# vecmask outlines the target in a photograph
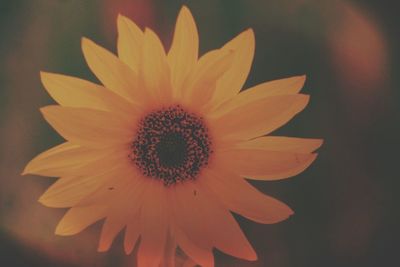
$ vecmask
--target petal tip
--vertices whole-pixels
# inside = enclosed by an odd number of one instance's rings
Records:
[[[242,258],[249,261],[254,261],[258,260],[258,256],[251,244],[249,243],[248,251],[244,257]]]
[[[42,80],[44,78],[47,76],[48,76],[49,73],[44,71],[39,71],[39,74]]]
[[[304,94],[297,94],[299,95],[295,95],[293,96],[298,96],[298,98],[297,98],[299,102],[297,103],[301,104],[302,108],[302,109],[306,107],[308,104],[310,100],[310,95]]]
[[[21,173],[22,176],[29,175],[27,174],[32,174],[31,165],[32,160],[26,164]]]
[[[87,43],[90,41],[87,37],[81,37],[81,42],[82,44]]]
[[[130,255],[132,252],[134,247],[126,245],[124,247],[124,251],[126,255]]]
[[[288,210],[288,218],[294,215],[295,214],[293,210],[289,207]]]
[[[48,196],[45,192],[42,196],[41,195],[37,201],[42,205],[46,207],[53,208],[61,208],[66,206],[61,205],[53,200],[52,202],[52,196]]]
[[[83,51],[86,51],[86,49],[89,49],[87,48],[95,43],[86,37],[81,37],[81,47]]]
[[[190,20],[188,21],[192,20],[194,21],[193,15],[189,8],[185,5],[184,4],[180,10],[178,17],[178,18],[181,17],[186,19],[184,20]]]
[[[43,85],[46,90],[49,90],[50,86],[48,86],[50,81],[52,80],[50,79],[56,75],[56,74],[48,72],[42,71],[39,72],[40,78],[40,79]]]
[[[147,34],[151,33],[152,31],[149,27],[145,27],[144,29],[144,33]]]
[[[39,108],[39,111],[43,114],[41,115],[46,116],[51,109],[57,105],[49,105],[51,106],[46,106]]]
[[[290,206],[284,205],[280,211],[281,216],[279,216],[277,217],[275,222],[272,223],[278,223],[284,221],[288,219],[294,215],[294,211],[289,207]]]
[[[39,108],[39,110],[42,114],[44,116],[47,112],[48,108],[46,107],[43,107]]]
[[[100,242],[97,249],[98,252],[106,252],[110,249],[110,245],[107,244],[103,242]]]
[[[237,36],[238,39],[236,40],[241,40],[245,45],[246,43],[248,47],[251,48],[252,51],[254,51],[255,45],[255,33],[253,29],[253,28],[250,27],[248,28],[242,32]]]
[[[248,35],[250,36],[248,37],[253,37],[254,38],[255,37],[255,33],[253,28],[249,27],[251,28],[247,28],[244,32],[245,33]]]
[[[191,11],[189,7],[185,4],[183,4],[179,12],[179,15],[178,16],[184,15],[193,18],[192,12]]]
[[[307,79],[307,75],[305,74],[297,76],[293,77],[295,78],[294,82],[296,83],[294,84],[298,84],[299,90],[297,91],[300,91],[303,87]]]
[[[180,10],[180,13],[185,12],[189,12],[190,13],[191,12],[187,5],[184,4],[184,6],[183,4]]]
[[[118,13],[117,16],[117,21],[116,19],[117,23],[117,26],[120,25],[120,24],[124,18],[124,16],[120,13]]]
[[[54,113],[58,111],[60,106],[58,105],[50,105],[46,106],[39,108],[39,110],[42,115],[47,122],[48,122],[54,118]]]
[[[315,142],[315,149],[313,150],[316,150],[320,148],[324,143],[324,139],[316,139]]]
[[[131,21],[128,17],[120,13],[118,13],[117,18],[117,24],[119,24],[129,22]]]
[[[154,36],[157,36],[155,32],[150,28],[149,27],[145,27],[143,32],[144,34],[144,42],[151,42],[152,39],[154,39]]]
[[[258,256],[256,252],[253,250],[253,252],[247,259],[247,260],[252,261],[257,261],[258,260]]]
[[[49,207],[50,207],[47,202],[46,196],[45,198],[43,194],[42,197],[41,195],[37,201],[44,206]]]
[[[64,236],[73,235],[58,225],[56,228],[54,233],[56,234],[54,235]]]

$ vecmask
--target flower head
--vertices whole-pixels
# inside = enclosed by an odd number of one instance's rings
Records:
[[[255,260],[257,256],[230,211],[260,223],[276,223],[289,217],[293,212],[287,205],[260,192],[244,179],[267,180],[284,179],[298,174],[308,167],[316,157],[314,152],[321,144],[321,140],[271,136],[270,133],[287,122],[305,107],[309,100],[308,96],[298,93],[305,81],[305,76],[300,76],[263,83],[240,93],[248,74],[253,58],[255,46],[254,35],[251,29],[244,31],[220,49],[213,50],[198,58],[198,35],[195,23],[189,10],[184,6],[179,14],[171,47],[167,54],[157,35],[150,29],[142,30],[126,17],[118,16],[118,57],[86,38],[82,38],[82,48],[87,64],[103,85],[63,75],[41,72],[43,85],[59,105],[48,106],[41,109],[45,118],[67,141],[35,157],[26,167],[24,173],[60,177],[38,200],[48,207],[71,207],[56,228],[56,235],[74,235],[95,222],[105,218],[98,251],[107,251],[116,235],[125,228],[124,245],[126,253],[130,253],[138,242],[138,267],[172,265],[177,246],[191,259],[202,266],[214,266],[213,247],[241,259]]]

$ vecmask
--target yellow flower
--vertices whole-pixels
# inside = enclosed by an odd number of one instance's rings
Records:
[[[124,245],[126,253],[130,253],[139,241],[137,261],[139,267],[171,266],[177,246],[200,266],[214,266],[213,247],[241,259],[256,260],[257,256],[230,211],[260,223],[276,223],[289,217],[293,212],[287,205],[261,193],[244,179],[277,180],[296,175],[308,167],[316,157],[314,152],[321,144],[322,140],[271,136],[265,136],[287,122],[307,105],[309,97],[298,93],[305,81],[305,76],[300,76],[263,83],[240,93],[249,72],[255,49],[254,33],[251,29],[244,31],[220,49],[213,50],[198,58],[198,35],[195,23],[189,10],[183,6],[177,20],[172,46],[167,54],[157,35],[150,29],[141,30],[126,17],[118,16],[118,57],[86,38],[82,38],[82,50],[88,65],[103,85],[99,85],[73,77],[41,72],[41,79],[48,92],[59,104],[40,109],[46,120],[68,141],[37,156],[26,167],[24,173],[60,177],[40,198],[40,202],[49,207],[71,207],[55,229],[57,235],[73,235],[99,220],[105,218],[98,250],[108,251],[114,237],[125,228]]]

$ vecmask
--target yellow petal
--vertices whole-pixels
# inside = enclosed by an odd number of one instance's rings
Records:
[[[128,156],[130,152],[125,148],[94,149],[72,145],[73,147],[68,150],[64,150],[64,146],[60,145],[60,150],[56,147],[44,152],[33,159],[26,167],[22,175],[29,173],[46,176],[60,177],[77,176],[86,176],[101,175],[118,168],[122,169],[125,171],[132,171],[134,168]]]
[[[248,29],[240,34],[225,45],[221,50],[231,50],[235,52],[234,58],[230,68],[218,81],[215,93],[213,97],[213,106],[215,107],[227,100],[237,95],[242,88],[247,78],[250,71],[254,55],[255,47],[255,40],[254,33],[252,29]]]
[[[124,201],[130,203],[130,211],[135,212],[139,209],[141,201],[139,201],[144,189],[143,179],[135,174],[133,168],[129,169],[124,164],[114,167],[109,167],[109,170],[100,175],[105,176],[104,182],[93,192],[82,199],[77,205],[82,206],[88,206],[98,204],[102,204],[110,206],[117,205],[116,202],[123,202],[120,200],[123,194],[127,195],[126,191],[129,191],[129,201]],[[116,211],[114,206],[113,210],[112,212]]]
[[[192,242],[179,228],[180,227],[175,227],[174,229],[174,233],[177,240],[179,246],[185,253],[187,255],[191,258],[198,264],[203,267],[214,267],[214,257],[211,248],[207,249],[201,247]]]
[[[305,95],[286,95],[282,96],[267,97],[238,107],[226,113],[217,115],[212,113],[212,125],[215,125],[214,130],[219,134],[225,138],[230,138],[234,139],[245,140],[261,136],[269,133],[275,130],[290,120],[306,106],[309,100],[309,97]]]
[[[174,267],[176,266],[175,262],[176,258],[176,251],[177,247],[175,235],[171,233],[171,227],[169,224],[169,227],[167,235],[167,239],[165,245],[163,256],[161,261],[160,266],[170,267]]]
[[[38,167],[40,168],[42,164],[46,164],[46,160],[49,156],[50,158],[54,155],[61,153],[61,154],[65,152],[65,151],[74,150],[80,146],[69,142],[65,142],[41,153],[34,158],[27,164],[22,173],[22,175],[33,174],[40,174],[35,172]],[[51,176],[53,175],[49,175],[43,174],[45,176]]]
[[[198,181],[204,186],[208,188],[212,192],[231,210],[251,220],[261,223],[272,224],[286,219],[294,213],[287,205],[273,198],[263,194],[242,178],[228,171],[214,170],[205,170],[204,176]]]
[[[138,216],[141,203],[140,199],[142,186],[141,179],[124,179],[122,175],[128,175],[121,171],[120,174],[115,175],[101,189],[96,192],[97,196],[92,199],[99,198],[106,199],[106,203],[109,202],[108,215],[102,229],[101,237],[99,243],[98,251],[104,252],[108,250],[117,234],[127,225],[137,221],[136,217]],[[137,239],[129,241],[132,242],[137,241],[135,240]],[[129,207],[127,210],[127,204]]]
[[[78,78],[52,73],[41,72],[41,79],[44,86],[53,99],[61,105],[68,107],[89,108],[107,111],[116,111],[130,113],[135,111],[134,106],[122,98],[101,86]]]
[[[204,188],[187,182],[182,188],[176,187],[175,217],[177,225],[185,234],[195,244],[201,248],[208,249],[213,245],[222,251],[236,257],[251,260],[256,258],[255,252],[250,245],[236,222],[230,213],[226,209],[222,207],[218,200],[212,197],[212,195]]]
[[[137,74],[128,66],[119,59],[115,55],[86,38],[82,38],[82,48],[86,61],[90,68],[99,80],[103,83],[105,87],[134,103],[139,103],[144,96],[145,90],[139,88]]]
[[[197,199],[201,204],[199,210],[194,211],[203,214],[203,223],[209,230],[209,235],[203,238],[210,238],[212,241],[215,247],[228,254],[242,259],[251,260],[256,260],[257,256],[255,252],[230,212],[224,207],[222,207],[217,198],[216,198],[203,186],[199,185],[197,194],[192,197]]]
[[[122,15],[118,15],[117,23],[118,31],[118,39],[117,43],[118,55],[121,60],[125,63],[133,70],[137,73],[139,72],[139,68],[141,53],[143,42],[143,33],[139,27],[132,21],[128,18]]]
[[[57,180],[54,184],[50,186],[44,194],[39,198],[39,202],[46,206],[50,207],[54,207],[61,208],[70,207],[74,206],[86,196],[95,191],[104,180],[102,177],[94,176],[86,176],[84,177],[64,177]]]
[[[236,149],[232,150],[215,152],[215,165],[223,166],[225,168],[243,177],[259,180],[275,180],[287,178],[298,174],[305,170],[316,158],[317,154],[274,151],[261,150],[257,149]]]
[[[184,102],[190,104],[191,106],[195,105],[201,107],[209,102],[214,92],[217,81],[230,67],[234,58],[234,53],[230,50],[225,51],[219,50],[213,50],[201,57],[190,75],[186,79],[183,86]]]
[[[184,261],[182,267],[194,267],[198,266],[192,259],[188,258],[185,260]],[[209,267],[209,266],[213,267],[215,265],[210,265],[206,266],[202,265],[200,266]]]
[[[55,106],[48,106],[40,109],[46,121],[54,127],[56,131],[66,139],[73,142],[91,147],[98,148],[119,144],[128,144],[132,138],[133,134],[130,123],[108,112],[81,108],[75,108]]]
[[[125,153],[125,149],[107,149],[99,153],[99,157],[93,160],[72,166],[66,167],[56,171],[62,173],[55,176],[83,176],[104,175],[108,175],[111,171],[122,170],[128,172],[134,169],[132,163],[128,157],[129,153]]]
[[[226,112],[240,106],[271,96],[285,95],[292,94],[296,94],[300,91],[304,84],[306,79],[305,75],[297,76],[266,82],[247,89],[223,104],[215,109],[215,112]]]
[[[112,244],[115,238],[118,234],[125,226],[126,221],[122,221],[120,218],[110,217],[109,214],[103,225],[101,234],[98,248],[98,252],[104,252],[108,251]]]
[[[211,251],[212,247],[212,238],[210,234],[207,226],[203,223],[198,223],[203,221],[205,216],[200,212],[202,204],[196,196],[197,194],[197,190],[195,186],[190,182],[186,182],[184,186],[177,186],[173,188],[169,188],[174,191],[171,195],[172,197],[172,204],[177,225],[187,237],[190,240],[197,246]]]
[[[141,74],[143,81],[145,87],[158,102],[164,103],[170,101],[172,95],[172,91],[170,77],[170,70],[168,65],[167,58],[165,51],[161,42],[157,35],[150,29],[146,28],[144,34],[143,53],[143,57],[141,67]]]
[[[199,43],[199,39],[196,25],[190,10],[185,6],[183,6],[178,16],[176,24],[175,31],[171,47],[168,54],[168,60],[171,70],[171,76],[172,84],[176,94],[179,96],[184,80],[196,64],[198,57]]]
[[[131,217],[128,222],[124,239],[124,250],[126,254],[131,254],[136,244],[140,234],[140,213],[138,213]]]
[[[67,212],[59,223],[56,229],[55,234],[65,236],[77,234],[86,228],[90,225],[103,218],[106,216],[106,207],[95,205],[97,206],[74,207],[68,210]]]
[[[24,170],[23,175],[30,173],[30,174],[34,174],[46,176],[61,176],[65,175],[67,171],[71,168],[94,161],[102,157],[102,153],[107,151],[95,150],[83,147],[67,142],[52,148],[40,154],[30,161],[27,165]]]
[[[303,153],[309,153],[314,151],[322,145],[323,141],[322,139],[299,138],[278,136],[265,136],[257,138],[250,140],[244,141],[237,144],[237,147],[245,149],[256,149],[272,151],[285,151]]]
[[[244,96],[247,98],[253,98],[278,95],[293,94],[298,94],[303,87],[306,80],[306,75],[300,75],[286,78],[279,79],[263,83],[250,88],[246,89]],[[256,97],[257,93],[259,95]]]
[[[167,218],[167,211],[166,194],[164,186],[161,182],[154,180],[150,182],[143,198],[143,205],[141,209],[141,220],[140,224],[141,234],[141,240],[137,258],[138,258],[138,267],[158,267],[161,261],[163,254],[167,236],[168,223]]]

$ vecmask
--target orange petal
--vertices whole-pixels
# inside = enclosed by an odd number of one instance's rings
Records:
[[[27,165],[24,170],[23,175],[28,174],[34,174],[46,176],[62,176],[68,173],[64,172],[67,171],[71,168],[94,161],[102,157],[102,152],[106,153],[107,151],[98,150],[82,147],[78,145],[67,142],[52,148],[40,154],[30,161]]]
[[[213,198],[211,194],[204,188],[193,184],[186,183],[180,190],[176,189],[177,204],[178,204],[175,215],[178,227],[183,230],[186,236],[198,246],[202,248],[209,249],[210,245],[214,246],[226,253],[243,259],[254,260],[256,256],[254,251],[243,234],[237,223],[229,212],[225,208],[221,207],[217,199]]]
[[[161,103],[168,102],[171,98],[172,91],[170,77],[170,71],[163,45],[162,44],[158,36],[150,29],[146,28],[144,33],[143,54],[142,62],[141,67],[141,74],[143,82],[145,87],[158,102]]]
[[[112,244],[115,238],[121,230],[125,227],[126,221],[124,221],[119,217],[112,217],[108,215],[106,219],[102,228],[98,249],[98,252],[104,252],[108,251]]]
[[[131,254],[138,240],[140,233],[140,212],[132,216],[131,216],[128,222],[125,235],[124,242],[124,249],[126,254]]]
[[[202,204],[196,196],[197,190],[195,186],[191,182],[186,182],[184,186],[179,185],[169,189],[173,191],[171,196],[175,219],[177,227],[180,228],[190,241],[191,241],[197,246],[211,251],[212,247],[212,242],[208,227],[203,223],[198,223],[204,221],[204,216],[199,212]]]
[[[115,55],[86,38],[82,38],[82,48],[86,61],[90,68],[96,76],[104,85],[104,86],[121,96],[135,103],[140,103],[142,97],[145,97],[145,92],[143,88],[139,88],[137,74],[128,66],[119,59]]]
[[[135,110],[131,103],[127,102],[122,98],[101,86],[78,78],[52,73],[41,72],[41,79],[44,86],[53,99],[61,105],[66,107],[89,108],[107,111],[118,111],[126,113],[133,113]]]
[[[236,175],[227,171],[205,170],[204,176],[199,181],[202,185],[208,188],[212,192],[231,210],[251,220],[261,223],[270,224],[279,222],[288,218],[293,212],[287,205],[273,198],[263,194],[238,175]]]
[[[214,126],[213,130],[226,139],[227,138],[245,140],[267,134],[285,124],[305,107],[309,101],[309,97],[305,95],[285,95],[283,96],[279,96],[267,97],[244,105],[236,108],[224,114],[212,114],[210,118]]]
[[[250,71],[254,55],[255,47],[255,40],[254,33],[252,29],[248,29],[237,36],[229,42],[221,49],[222,51],[227,50],[227,51],[231,50],[235,52],[234,58],[230,68],[218,81],[215,93],[213,97],[213,106],[215,107],[227,100],[237,95],[242,88],[247,78]]]
[[[86,228],[90,225],[103,218],[106,216],[106,206],[101,206],[95,205],[97,206],[72,207],[74,208],[69,209],[59,223],[56,229],[55,234],[65,236],[77,234]]]
[[[141,53],[143,42],[143,33],[139,27],[132,21],[128,18],[119,14],[117,20],[118,34],[117,49],[119,58],[131,68],[135,73],[139,73],[139,68]]]
[[[62,169],[63,174],[60,176],[82,176],[103,175],[108,175],[111,171],[122,170],[126,173],[130,174],[134,169],[130,160],[128,157],[129,153],[125,153],[124,150],[114,150],[110,149],[108,153],[101,154],[101,156],[95,160],[66,168]]]
[[[178,243],[179,247],[191,258],[198,264],[203,267],[214,267],[214,257],[211,248],[207,249],[199,247],[198,245],[194,243],[177,227],[174,228],[174,233]]]
[[[310,153],[316,150],[322,145],[323,141],[322,139],[297,138],[292,137],[274,136],[265,136],[257,138],[250,140],[244,141],[237,144],[237,148],[249,149],[275,151],[283,151],[303,153]]]
[[[98,251],[104,252],[108,250],[117,234],[129,223],[137,216],[141,204],[140,197],[141,179],[132,179],[123,177],[124,173],[122,172],[117,176],[115,176],[110,179],[97,194],[101,196],[102,199],[108,199],[109,206],[107,214],[108,214],[102,229],[101,237],[99,243]],[[119,182],[115,181],[117,179],[121,180]],[[109,195],[110,191],[114,195]]]
[[[56,131],[66,139],[80,144],[95,148],[104,147],[117,144],[128,144],[132,138],[133,134],[130,123],[113,114],[108,112],[81,108],[75,108],[56,106],[48,106],[41,109],[41,111],[47,122],[48,122],[54,127]]]
[[[188,258],[189,259],[186,259],[183,263],[182,267],[194,267],[198,266],[193,260]],[[200,266],[204,266],[204,267],[206,266],[202,265]],[[212,266],[214,266],[213,264]]]
[[[140,224],[141,234],[141,240],[137,258],[138,258],[138,267],[158,267],[162,258],[167,237],[168,222],[167,219],[167,208],[165,187],[161,182],[153,180],[148,185],[143,198],[143,204],[141,210]]]
[[[193,106],[202,107],[210,101],[215,89],[216,82],[230,67],[234,58],[234,53],[230,50],[225,51],[219,50],[213,50],[201,57],[190,75],[186,79],[183,86],[184,90],[184,97],[183,101]]]
[[[171,47],[168,53],[168,60],[171,70],[171,77],[173,86],[176,94],[179,96],[182,89],[182,85],[186,77],[194,67],[198,59],[199,39],[196,25],[190,10],[185,6],[183,6],[178,16],[176,24],[175,31]]]
[[[200,213],[202,211],[204,224],[208,226],[211,235],[207,237],[214,242],[215,247],[228,254],[242,259],[251,260],[256,260],[257,256],[255,252],[240,228],[238,224],[229,211],[220,205],[219,201],[203,186],[199,185],[198,192],[195,197],[202,203]]]
[[[318,154],[288,152],[276,151],[270,151],[257,149],[236,149],[232,150],[215,152],[215,166],[221,166],[243,177],[258,180],[277,180],[287,178],[298,174],[305,170],[316,158]]]
[[[122,164],[109,168],[109,170],[100,175],[104,177],[104,182],[93,192],[82,199],[77,205],[82,206],[94,205],[100,203],[108,206],[112,209],[109,213],[117,212],[118,214],[116,207],[118,202],[126,202],[125,204],[119,206],[126,208],[126,203],[129,203],[129,208],[130,212],[136,212],[139,208],[141,204],[140,197],[142,196],[144,188],[144,180],[142,177],[138,177],[134,172]],[[129,197],[129,200],[121,200],[124,196]]]
[[[225,112],[261,99],[271,96],[285,95],[292,94],[296,94],[300,91],[304,84],[306,79],[305,75],[297,76],[266,82],[247,89],[236,96],[235,96],[225,103],[216,109],[215,110],[216,113],[221,112]]]
[[[68,207],[72,207],[79,203],[83,198],[96,190],[104,181],[104,177],[94,176],[86,176],[84,177],[64,177],[57,180],[54,184],[50,186],[44,194],[39,198],[39,202],[46,206],[51,207],[63,208]]]
[[[176,258],[176,251],[177,247],[175,235],[174,236],[171,232],[171,226],[169,223],[169,228],[167,232],[167,239],[165,244],[163,256],[161,261],[160,266],[170,267],[174,267],[176,266],[175,262]]]

